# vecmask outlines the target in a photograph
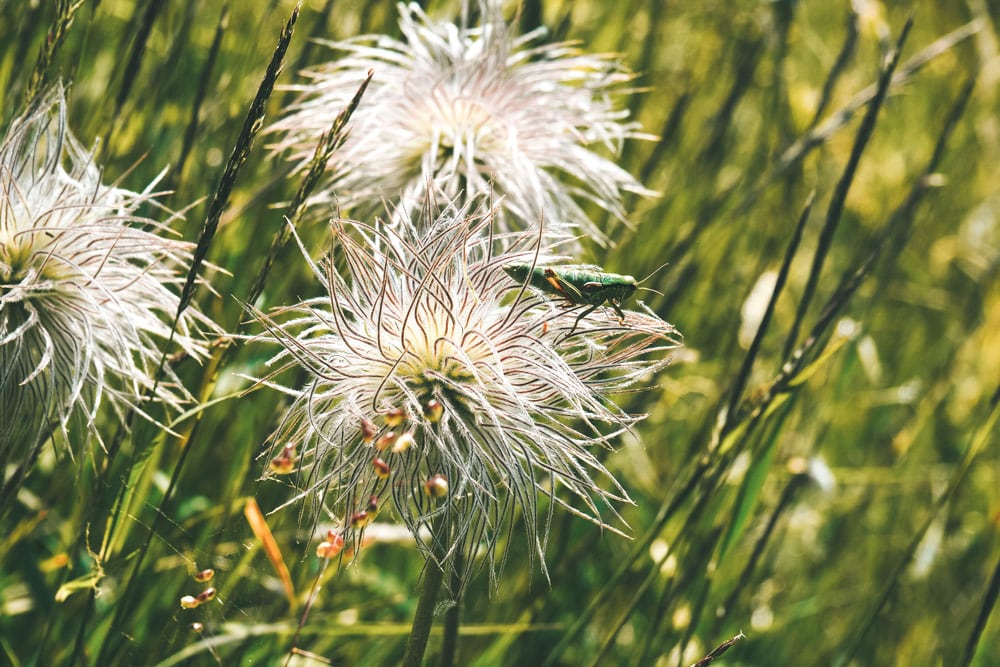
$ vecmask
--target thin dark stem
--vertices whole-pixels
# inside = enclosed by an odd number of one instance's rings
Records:
[[[803,488],[807,478],[805,475],[794,475],[785,486],[775,507],[768,519],[764,529],[752,548],[751,554],[744,567],[735,586],[731,590],[721,608],[726,613],[718,619],[721,620],[725,619],[734,607],[740,595],[748,586],[759,562],[778,524],[779,520],[791,505],[799,490]]]
[[[336,0],[326,0],[324,7],[320,10],[315,20],[311,31],[306,39],[293,68],[294,72],[301,72],[316,62],[313,52],[317,44],[317,40],[330,36],[330,18]],[[292,91],[287,91],[279,105],[283,108],[289,107],[295,100],[296,94]]]
[[[880,75],[876,94],[870,104],[857,132],[850,156],[831,198],[824,223],[820,233],[813,261],[794,321],[786,342],[783,357],[787,360],[796,346],[799,330],[815,294],[823,267],[844,209],[844,205],[862,155],[874,131],[878,113],[886,99],[901,52],[912,25],[911,18],[904,25],[895,47],[888,57]]]
[[[433,621],[434,611],[444,576],[443,565],[434,557],[429,557],[426,562],[420,596],[409,636],[407,640],[405,655],[402,663],[402,667],[420,667],[426,648]]]
[[[135,82],[147,48],[153,25],[166,4],[166,0],[151,0],[139,20],[134,40],[127,59],[120,86],[116,99],[112,118],[101,146],[106,152],[113,145],[111,137],[119,125],[122,110]]]
[[[456,664],[459,630],[461,619],[463,590],[461,556],[456,552],[454,564],[451,568],[451,586],[454,596],[453,605],[447,610],[444,620],[444,626],[440,662],[441,667],[451,667]]]
[[[910,564],[919,545],[924,539],[928,530],[941,512],[945,509],[965,478],[973,463],[990,441],[1000,420],[1000,386],[990,399],[990,411],[980,427],[972,435],[959,463],[949,480],[948,485],[933,504],[921,527],[914,535],[885,580],[885,584],[870,607],[863,615],[847,641],[845,650],[833,664],[838,667],[851,663],[865,638],[873,629],[876,621],[899,584],[906,567]]]
[[[745,190],[738,203],[728,217],[732,219],[750,208],[765,189],[793,166],[799,164],[812,150],[828,141],[840,129],[853,119],[857,112],[873,101],[880,89],[877,82],[860,91],[847,103],[830,114],[826,120],[813,127],[793,142],[781,155],[773,166],[759,177],[753,186]],[[942,54],[950,51],[954,46],[978,33],[980,29],[978,21],[974,20],[945,35],[915,54],[903,64],[892,78],[891,85],[901,86],[933,60]]]
[[[625,576],[641,553],[645,552],[678,510],[683,505],[699,486],[705,476],[712,469],[713,460],[707,455],[698,459],[694,468],[684,482],[670,498],[664,501],[650,526],[640,538],[636,540],[628,554],[600,591],[576,617],[547,657],[542,667],[551,667],[558,663],[558,658],[576,638],[598,609],[602,608],[612,594],[617,591],[616,584]]]
[[[229,3],[225,2],[222,7],[211,46],[200,76],[190,111],[189,121],[184,133],[180,155],[166,185],[166,190],[175,191],[179,187],[188,158],[198,136],[200,111],[208,91],[222,43],[222,39],[229,24]]]
[[[959,664],[964,667],[971,665],[984,630],[1000,593],[1000,560],[998,560],[989,584],[977,619],[966,646],[963,658]]]
[[[15,500],[22,485],[37,460],[42,448],[52,434],[53,429],[49,424],[48,433],[44,436],[38,435],[28,455],[5,482],[0,475],[0,520],[4,519],[16,504]],[[1,476],[4,471],[0,471]]]
[[[741,398],[749,376],[774,312],[777,301],[787,281],[792,261],[796,255],[805,225],[809,218],[815,194],[813,191],[808,197],[787,247],[784,259],[779,271],[772,293],[751,345],[744,358],[736,380],[733,385],[728,405],[726,409],[726,421],[727,425],[733,421],[732,417]]]
[[[856,49],[859,35],[858,23],[860,18],[854,9],[849,7],[846,18],[846,34],[844,42],[828,75],[823,87],[819,102],[809,127],[815,128],[826,111],[833,94],[835,86],[844,72]]]
[[[291,236],[291,229],[298,225],[307,206],[308,198],[324,173],[333,154],[346,140],[346,130],[348,121],[359,104],[374,74],[370,70],[349,105],[337,115],[328,131],[320,137],[308,170],[299,187],[289,207],[286,217],[290,224],[281,227],[272,240],[272,245],[256,278],[248,292],[246,303],[253,304],[263,292],[267,278],[279,253]],[[243,333],[245,325],[239,324],[238,333]]]

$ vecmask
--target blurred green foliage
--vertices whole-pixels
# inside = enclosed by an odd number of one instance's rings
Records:
[[[636,540],[627,541],[557,511],[547,552],[551,581],[527,566],[529,550],[514,533],[500,587],[477,579],[465,600],[459,664],[688,665],[742,630],[747,635],[714,664],[990,664],[1000,652],[994,605],[1000,544],[1000,464],[996,420],[1000,357],[1000,142],[998,4],[991,1],[903,3],[748,0],[740,2],[525,2],[515,22],[551,27],[551,38],[579,40],[586,51],[617,51],[638,74],[631,110],[657,141],[630,143],[620,163],[663,196],[631,202],[632,227],[603,222],[617,247],[589,247],[587,260],[639,277],[668,262],[647,284],[660,292],[645,302],[683,331],[687,346],[647,390],[621,399],[649,417],[606,460],[637,502],[624,510]],[[221,370],[212,401],[176,429],[195,429],[187,444],[138,421],[114,460],[46,450],[0,531],[0,655],[13,664],[279,664],[295,645],[299,664],[395,664],[402,653],[423,560],[407,543],[376,542],[351,566],[323,568],[313,554],[321,536],[294,506],[267,517],[295,586],[294,609],[242,512],[250,496],[267,512],[290,496],[287,486],[257,481],[265,462],[258,456],[285,403],[274,391],[239,394],[271,352],[265,345],[240,345]],[[95,141],[106,178],[140,189],[168,165],[162,202],[186,216],[179,233],[196,241],[210,200],[293,1],[95,0],[79,4],[44,76],[68,83],[70,126],[86,145]],[[236,297],[244,299],[298,183],[257,138],[208,254],[216,294],[199,293],[201,306],[231,331],[245,316]],[[61,2],[0,0],[0,127],[16,115]],[[305,1],[279,84],[293,82],[298,68],[330,57],[310,36],[341,39],[365,32],[397,33],[394,3]],[[908,17],[914,18],[897,69],[838,215],[827,215],[863,127],[866,106],[851,103],[876,81]],[[294,247],[285,247],[258,303],[265,308],[312,296],[318,291]],[[816,194],[766,331],[752,348],[754,333],[810,192]],[[181,610],[179,598],[202,590],[191,575],[206,566],[216,569],[217,599],[194,610]],[[328,241],[323,224],[306,224],[301,233],[318,255]],[[292,94],[278,90],[267,106],[272,119]],[[432,16],[455,16],[455,3],[430,2]],[[934,44],[943,47],[921,68],[908,67]],[[192,364],[186,378],[197,388],[205,371]],[[815,291],[806,286],[819,253]]]

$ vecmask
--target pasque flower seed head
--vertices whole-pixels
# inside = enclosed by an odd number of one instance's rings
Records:
[[[64,433],[74,415],[82,424],[81,437],[96,433],[98,407],[107,402],[120,416],[133,409],[143,412],[144,395],[175,408],[190,397],[169,370],[159,383],[154,377],[178,307],[178,290],[190,259],[191,245],[171,237],[167,224],[138,214],[143,205],[155,207],[154,195],[105,184],[91,153],[82,148],[66,127],[66,113],[62,90],[57,87],[12,122],[0,143],[0,461],[21,461],[22,473],[39,447],[52,433]],[[219,331],[209,319],[192,306],[179,319],[171,341],[187,355],[204,358],[208,346],[202,333]]]
[[[373,79],[351,120],[350,134],[331,160],[331,177],[312,202],[337,205],[363,216],[376,212],[384,200],[401,202],[404,207],[419,207],[428,191],[436,190],[468,201],[492,191],[504,198],[494,223],[501,229],[537,228],[538,219],[546,220],[546,234],[586,234],[597,240],[607,240],[580,207],[591,201],[623,221],[623,193],[653,194],[606,155],[616,155],[627,138],[645,138],[620,101],[633,77],[613,55],[587,55],[569,43],[545,43],[543,29],[518,37],[505,22],[496,1],[481,1],[481,25],[432,20],[417,4],[399,5],[401,41],[385,36],[366,36],[325,45],[343,54],[339,59],[305,72],[306,82],[292,87],[301,97],[269,130],[276,135],[273,147],[304,169],[313,157],[316,139],[347,104],[370,69]]]
[[[626,311],[623,318],[601,307],[576,324],[576,312],[513,281],[502,269],[507,262],[551,260],[536,234],[513,234],[501,239],[489,234],[497,211],[481,202],[450,204],[439,211],[429,204],[420,209],[423,220],[410,221],[404,213],[390,229],[341,219],[333,223],[333,255],[314,263],[302,249],[325,294],[269,314],[253,311],[271,337],[285,348],[272,361],[279,369],[263,381],[291,395],[295,399],[273,437],[275,454],[288,442],[296,442],[304,459],[300,495],[321,502],[349,531],[368,524],[356,519],[364,498],[377,495],[422,540],[423,528],[449,524],[449,550],[485,551],[493,564],[494,547],[519,508],[535,554],[543,551],[545,521],[540,517],[539,494],[598,524],[616,530],[621,526],[613,505],[629,497],[592,451],[638,419],[617,408],[611,397],[667,363],[663,352],[678,345],[674,328],[650,314]],[[305,386],[283,386],[279,381],[280,370],[297,364],[311,376]],[[425,481],[446,478],[448,494],[427,494]],[[391,433],[413,440],[405,447],[378,444]],[[393,416],[406,414],[403,425]]]

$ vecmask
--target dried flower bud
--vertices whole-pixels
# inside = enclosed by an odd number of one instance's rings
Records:
[[[395,427],[401,425],[404,421],[407,415],[405,410],[401,408],[391,408],[383,414],[385,424],[390,427]]]
[[[447,496],[449,489],[447,478],[443,475],[439,474],[435,474],[425,482],[425,493],[430,497],[439,499]]]
[[[202,623],[198,622],[195,622],[190,625],[192,631],[199,633],[203,631],[204,627]]]
[[[204,583],[209,581],[213,578],[215,573],[214,569],[208,568],[198,572],[194,576],[195,581],[200,583]]]
[[[170,412],[181,409],[192,398],[176,382],[160,382],[158,361],[167,348],[171,357],[208,358],[209,338],[222,330],[195,307],[179,308],[182,298],[178,283],[188,272],[194,246],[170,235],[171,214],[156,200],[155,183],[135,193],[118,187],[124,177],[106,183],[95,152],[85,147],[69,132],[64,87],[56,83],[38,95],[19,117],[9,118],[5,103],[0,142],[0,422],[0,454],[4,498],[13,498],[50,435],[75,431],[65,445],[91,445],[99,423],[112,429],[112,423],[92,419],[98,412],[124,419],[140,403],[161,404]],[[179,319],[173,328],[166,327],[165,315],[176,312]],[[170,219],[161,222],[141,215],[148,211]],[[7,465],[20,471],[9,478]],[[4,24],[11,22],[5,3]]]
[[[193,596],[189,595],[184,595],[180,600],[180,604],[182,608],[187,609],[192,609],[196,608],[200,605],[200,601]]]
[[[373,66],[378,72],[365,103],[353,117],[358,127],[384,129],[393,140],[367,143],[360,133],[350,135],[338,149],[337,169],[318,186],[318,201],[342,201],[345,207],[378,200],[388,192],[406,193],[406,201],[421,201],[427,192],[460,190],[467,199],[503,193],[497,202],[500,220],[525,219],[524,212],[535,209],[557,233],[605,239],[576,200],[594,202],[618,218],[626,193],[652,194],[599,149],[627,138],[645,138],[624,111],[618,112],[621,98],[631,91],[622,63],[606,55],[592,56],[541,37],[538,31],[519,36],[504,24],[498,3],[482,3],[483,26],[432,20],[417,3],[399,3],[402,41],[381,37],[377,44],[354,41],[331,44],[344,53],[335,65],[315,69],[303,88],[306,101],[291,108],[270,130],[280,135],[274,146],[305,168],[313,152],[315,128],[327,126],[348,103],[357,84]],[[573,179],[554,174],[553,166],[564,164],[568,155],[573,155]],[[514,140],[528,136],[545,136],[543,141]],[[499,169],[495,165],[517,165],[513,168]],[[405,89],[406,96],[390,94]]]
[[[355,529],[363,528],[370,524],[375,519],[375,512],[361,511],[352,515],[350,519],[350,526]]]
[[[343,550],[345,543],[343,536],[331,530],[327,535],[327,539],[319,544],[316,550],[317,557],[328,559],[335,557]]]
[[[392,447],[392,453],[402,453],[408,450],[414,443],[414,437],[411,432],[407,432],[398,437]]]
[[[363,419],[361,425],[361,429],[362,439],[364,443],[369,444],[374,440],[377,433],[377,430],[374,424],[368,419]]]
[[[443,405],[436,399],[429,399],[422,407],[424,416],[428,422],[433,423],[439,422],[443,414]]]
[[[384,451],[394,445],[398,436],[396,432],[392,431],[387,431],[380,436],[375,444],[375,448],[380,451]]]
[[[614,528],[598,510],[606,503],[628,500],[623,488],[590,450],[637,419],[613,403],[614,395],[645,380],[668,361],[663,352],[679,344],[670,325],[646,311],[628,311],[628,326],[609,315],[608,295],[631,293],[631,281],[613,277],[592,315],[560,307],[554,285],[533,262],[549,263],[550,243],[525,236],[511,256],[496,255],[490,228],[505,225],[481,201],[452,200],[440,215],[430,200],[413,219],[401,214],[391,241],[374,247],[361,238],[380,233],[364,223],[338,222],[333,231],[338,257],[355,269],[343,275],[305,256],[310,267],[324,280],[328,298],[301,303],[285,323],[258,314],[266,329],[286,350],[288,360],[305,359],[309,378],[301,388],[287,388],[294,401],[276,436],[300,443],[300,455],[318,466],[304,493],[342,520],[349,546],[357,549],[361,530],[374,519],[361,493],[377,491],[412,534],[428,523],[428,505],[451,501],[450,484],[461,498],[464,527],[446,538],[449,553],[463,553],[465,563],[483,560],[476,553],[485,544],[489,563],[500,562],[491,549],[505,541],[514,517],[521,514],[532,546],[540,551],[548,536],[549,520],[539,522],[535,496],[540,476],[558,475],[561,505],[603,527]],[[422,412],[430,398],[449,401],[439,424],[430,424]],[[358,426],[367,415],[381,428],[368,447],[360,443]],[[398,427],[386,426],[385,408],[405,405],[409,414]],[[390,480],[378,481],[373,470],[373,458],[380,457],[392,465]],[[435,472],[447,472],[448,478],[422,486]],[[514,265],[526,272],[519,282],[507,270]],[[544,339],[538,332],[544,320],[553,325]],[[582,273],[611,276],[592,268]],[[535,289],[531,279],[549,286]],[[408,445],[421,427],[419,441]]]
[[[376,477],[382,480],[386,479],[390,476],[391,468],[382,458],[377,457],[372,460],[373,467]]]
[[[285,446],[281,454],[270,461],[270,470],[276,474],[289,474],[293,472],[295,468],[296,458],[294,445],[289,444]]]
[[[325,559],[329,559],[334,557],[339,554],[340,550],[335,544],[327,541],[323,541],[316,547],[316,556]]]
[[[213,587],[209,587],[199,594],[196,599],[200,603],[202,603],[213,600],[216,596],[216,589]]]

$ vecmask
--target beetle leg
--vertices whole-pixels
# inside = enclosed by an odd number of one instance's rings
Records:
[[[543,274],[546,281],[560,294],[573,304],[578,304],[583,302],[583,296],[575,286],[559,277],[557,273],[551,268],[545,268]]]
[[[622,310],[618,301],[611,298],[608,302],[619,318],[619,325],[624,325],[625,321],[625,315]]]
[[[570,330],[566,335],[567,338],[573,334],[577,326],[581,320],[596,309],[599,305],[593,305],[580,313],[575,320],[573,325]]]

